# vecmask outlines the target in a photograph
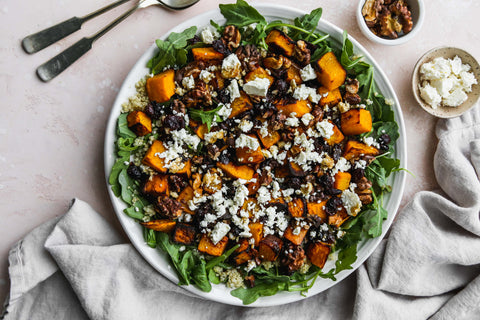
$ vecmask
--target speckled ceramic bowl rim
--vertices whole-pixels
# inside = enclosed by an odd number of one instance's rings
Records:
[[[358,5],[356,12],[356,16],[358,25],[363,34],[370,40],[380,44],[391,46],[403,44],[407,42],[413,38],[420,30],[423,24],[424,19],[425,15],[425,6],[423,0],[407,0],[407,2],[412,2],[414,1],[418,3],[418,12],[419,10],[418,19],[414,23],[413,29],[407,34],[396,39],[387,39],[376,36],[368,27],[366,23],[362,14],[362,9],[364,4],[367,0],[359,0]]]
[[[457,55],[462,59],[462,63],[467,63],[471,66],[471,70],[474,74],[478,82],[480,82],[480,66],[477,60],[471,54],[464,50],[459,48],[448,46],[442,46],[431,49],[427,52],[417,61],[412,74],[412,92],[417,102],[425,111],[438,118],[449,118],[458,117],[476,105],[480,98],[480,84],[473,85],[472,92],[468,93],[467,92],[468,98],[463,104],[458,107],[453,108],[440,106],[436,109],[434,109],[421,98],[419,89],[420,77],[419,72],[421,65],[438,57],[451,58],[455,57]],[[464,61],[467,56],[469,61]]]

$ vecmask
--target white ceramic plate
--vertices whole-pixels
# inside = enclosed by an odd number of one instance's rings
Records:
[[[145,67],[147,62],[154,54],[156,47],[154,43],[141,57],[134,66],[126,78],[114,103],[107,126],[104,151],[105,171],[109,194],[114,208],[120,222],[132,243],[144,258],[159,272],[174,283],[178,283],[178,278],[174,269],[170,265],[164,253],[159,249],[153,249],[146,245],[144,240],[141,226],[122,211],[127,207],[122,201],[114,195],[108,183],[108,177],[115,160],[116,121],[121,111],[121,105],[131,96],[135,94],[135,84],[150,71]],[[340,272],[337,276],[337,281],[318,278],[315,284],[309,291],[307,296],[312,296],[329,288],[344,279],[362,264],[374,250],[390,227],[400,203],[403,192],[406,174],[402,171],[395,174],[391,181],[392,193],[387,196],[384,204],[389,213],[387,220],[383,224],[383,236],[360,243],[358,249],[358,260],[352,265],[353,269]],[[384,73],[366,50],[353,38],[349,37],[355,48],[355,53],[364,55],[366,61],[375,67],[375,80],[378,88],[385,97],[393,100],[396,120],[399,126],[400,136],[396,144],[396,156],[401,162],[402,167],[406,167],[406,137],[404,123],[400,105],[393,89]],[[260,13],[270,20],[280,20],[293,22],[293,18],[307,14],[300,10],[283,6],[264,4],[260,4],[255,6]],[[184,288],[204,298],[232,305],[242,305],[242,301],[230,295],[230,290],[224,284],[214,285],[210,293],[205,293],[191,285]],[[171,32],[180,32],[193,25],[197,26],[199,30],[208,25],[211,19],[222,25],[225,20],[218,9],[195,17],[178,25],[161,38],[165,39]],[[261,297],[249,307],[281,305],[303,299],[305,298],[297,292],[280,292],[273,296]],[[341,45],[343,30],[321,19],[318,28],[322,32],[327,33]],[[323,270],[329,271],[333,264],[330,260]]]

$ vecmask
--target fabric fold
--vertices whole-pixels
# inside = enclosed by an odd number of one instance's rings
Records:
[[[434,170],[441,190],[419,192],[402,210],[392,226],[388,239],[384,239],[368,260],[354,273],[327,291],[291,304],[273,307],[257,308],[234,307],[202,299],[166,279],[145,261],[131,244],[126,243],[108,223],[85,202],[76,199],[68,212],[63,216],[48,222],[34,230],[12,248],[9,255],[11,287],[9,304],[4,319],[79,319],[198,319],[354,319],[362,320],[389,319],[480,319],[480,124],[480,113],[478,106],[459,118],[439,121],[436,130],[439,141],[434,160]]]

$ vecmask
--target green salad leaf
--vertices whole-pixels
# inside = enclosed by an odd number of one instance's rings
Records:
[[[359,138],[391,139],[383,143],[388,144],[388,151],[375,158],[365,169],[366,178],[372,182],[372,192],[373,202],[362,207],[362,211],[356,217],[352,217],[339,228],[343,235],[337,239],[332,249],[335,266],[327,272],[313,265],[306,273],[297,271],[290,275],[286,275],[279,271],[277,265],[267,269],[263,264],[249,270],[245,269],[243,275],[254,276],[255,286],[251,288],[242,287],[231,291],[232,295],[242,300],[244,304],[254,303],[259,297],[273,295],[281,291],[298,291],[304,295],[314,284],[317,278],[336,280],[336,275],[345,270],[351,269],[357,258],[357,245],[363,240],[379,236],[383,233],[382,224],[389,214],[383,205],[385,194],[392,190],[389,177],[400,168],[400,160],[395,158],[395,142],[399,137],[399,128],[392,108],[378,91],[374,78],[374,68],[360,56],[355,55],[353,44],[344,31],[341,48],[330,43],[329,35],[318,32],[317,27],[322,15],[322,9],[318,8],[288,23],[280,21],[267,21],[258,11],[243,0],[238,0],[233,4],[219,4],[220,10],[226,20],[226,25],[236,25],[242,34],[242,44],[252,44],[267,49],[265,39],[269,31],[275,28],[283,31],[295,41],[302,39],[314,45],[311,61],[318,59],[327,52],[333,51],[346,71],[349,77],[358,79],[360,86],[358,93],[372,116],[373,127],[370,132],[362,134]],[[240,245],[238,244],[228,250],[218,257],[206,257],[198,252],[194,247],[180,245],[172,242],[167,233],[159,232],[144,228],[144,239],[148,246],[158,248],[167,254],[179,277],[179,284],[184,285],[195,284],[201,291],[210,292],[213,285],[225,280],[216,273],[217,266],[226,270],[233,269],[230,257]],[[114,194],[128,204],[125,213],[134,219],[144,221],[150,203],[140,195],[140,183],[129,176],[127,172],[131,158],[136,159],[152,136],[137,137],[128,127],[127,114],[123,113],[118,117],[116,146],[117,158],[110,173],[109,182]],[[196,44],[189,45],[189,40],[195,36],[197,29],[194,25],[180,33],[171,33],[166,40],[156,40],[158,50],[153,58],[146,64],[154,75],[169,67],[181,67],[189,61],[188,51]],[[188,113],[191,119],[206,125],[209,132],[213,123],[224,121],[218,113],[224,105],[219,105],[210,110],[189,108]],[[210,24],[221,33],[225,28],[210,20]],[[194,153],[203,148],[201,145]]]
[[[156,40],[156,44],[158,48],[158,52],[153,58],[148,61],[147,66],[150,70],[151,73],[156,74],[162,71],[165,67],[169,66],[184,65],[187,61],[187,52],[186,48],[189,40],[195,36],[197,29],[195,25],[179,33],[172,32],[165,41],[160,39]]]

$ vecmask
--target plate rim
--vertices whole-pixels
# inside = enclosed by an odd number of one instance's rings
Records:
[[[161,250],[149,248],[141,236],[142,241],[138,241],[138,235],[133,234],[131,228],[133,220],[122,211],[126,206],[121,200],[114,195],[108,182],[111,168],[115,159],[116,123],[123,103],[125,103],[132,94],[127,93],[141,79],[135,76],[142,67],[147,71],[143,75],[149,74],[145,64],[157,48],[154,42],[140,57],[133,66],[125,78],[112,105],[107,124],[104,141],[104,165],[106,184],[111,204],[124,231],[137,251],[155,270],[178,286],[178,278],[167,261],[167,270],[160,267],[150,253],[155,252],[156,256],[165,258],[165,254]],[[337,281],[326,279],[317,279],[316,284],[308,291],[307,298],[326,290],[339,283],[360,267],[373,252],[382,240],[389,229],[397,213],[403,195],[406,177],[406,173],[403,169],[395,175],[392,188],[396,191],[396,195],[389,193],[387,206],[389,214],[382,226],[382,235],[376,238],[366,240],[367,248],[359,248],[365,252],[361,256],[357,254],[357,259],[350,270],[344,270],[337,275]],[[355,52],[361,53],[375,69],[374,79],[378,86],[378,79],[382,79],[382,83],[391,94],[390,98],[394,101],[393,107],[395,115],[395,119],[398,124],[400,136],[396,143],[396,157],[400,160],[401,168],[406,168],[407,160],[406,137],[405,126],[401,107],[395,92],[388,78],[379,65],[370,54],[353,36],[349,35],[349,40],[353,43]],[[192,285],[179,287],[206,299],[231,305],[244,306],[241,300],[230,295],[230,290],[223,284],[218,285],[212,285],[212,291],[207,293],[200,290]],[[279,13],[285,19],[289,19],[306,14],[303,10],[283,5],[277,5],[265,3],[257,3],[253,5],[262,15],[269,17]],[[260,298],[247,307],[263,307],[280,305],[306,299],[297,292],[280,292],[272,296]],[[212,19],[224,19],[217,7],[180,23],[163,34],[159,39],[164,39],[172,32],[180,32],[184,29],[193,25],[198,21],[205,23]],[[342,29],[322,18],[317,26],[318,30],[329,29],[334,30],[334,34],[329,33],[333,39],[341,43],[338,36],[344,33]],[[320,282],[324,283],[321,289],[318,288]]]

